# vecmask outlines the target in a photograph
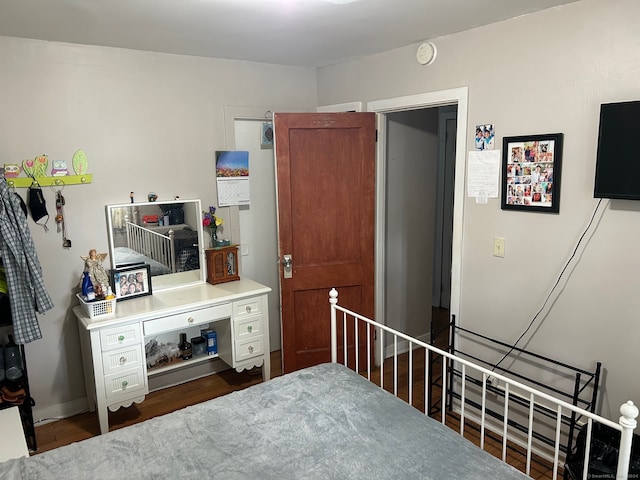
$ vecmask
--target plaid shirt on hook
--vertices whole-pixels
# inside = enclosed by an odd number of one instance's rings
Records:
[[[0,251],[6,272],[8,291],[10,301],[15,341],[19,344],[29,343],[42,337],[37,318],[36,312],[42,314],[54,306],[45,288],[42,271],[28,225],[18,197],[10,190],[4,177],[0,175]]]

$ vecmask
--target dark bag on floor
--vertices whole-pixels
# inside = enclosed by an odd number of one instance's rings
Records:
[[[602,424],[594,422],[592,428],[592,434],[589,458],[589,478],[614,479],[617,467],[619,448],[620,432]],[[574,446],[567,456],[564,476],[565,480],[577,480],[582,478],[587,431],[586,423],[580,429]],[[632,446],[631,460],[628,479],[640,479],[640,436],[634,435]]]

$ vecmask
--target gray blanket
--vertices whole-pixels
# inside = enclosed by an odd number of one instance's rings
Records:
[[[340,365],[324,364],[303,370],[200,404],[103,435],[37,455],[0,464],[0,479],[17,479],[243,479],[250,480],[275,479],[375,479],[494,480],[527,478],[521,473],[484,452],[456,433]]]

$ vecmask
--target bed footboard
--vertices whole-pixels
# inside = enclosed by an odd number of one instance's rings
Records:
[[[574,413],[583,419],[586,436],[582,447],[584,452],[573,452],[589,460],[594,426],[601,425],[620,433],[615,478],[621,480],[629,478],[633,433],[637,425],[638,408],[630,400],[620,407],[621,417],[617,423],[524,384],[511,379],[465,359],[392,329],[338,305],[338,292],[333,288],[329,294],[331,313],[331,362],[342,363],[396,396],[400,396],[398,385],[403,375],[402,382],[406,387],[403,397],[412,406],[415,395],[413,384],[424,385],[424,400],[428,397],[430,363],[428,359],[431,354],[442,357],[440,377],[442,384],[442,392],[453,386],[446,383],[451,379],[446,370],[455,366],[462,374],[457,378],[455,387],[460,398],[457,404],[460,434],[465,435],[466,423],[472,424],[479,429],[479,447],[484,450],[487,430],[498,431],[501,443],[501,459],[506,462],[508,445],[514,443],[523,448],[526,459],[523,472],[531,477],[532,458],[537,452],[535,429],[537,422],[544,421],[534,417],[534,406],[544,404],[547,411],[544,422],[546,427],[554,430],[555,443],[550,454],[554,480],[562,470],[564,455],[561,450],[562,417]],[[390,361],[382,361],[378,367],[373,364],[373,346],[374,330],[379,341],[379,358],[384,359],[385,347],[392,346],[394,352]],[[525,434],[515,435],[509,428],[511,416],[524,417],[529,429]],[[502,415],[498,425],[487,417],[488,403],[501,401]],[[489,388],[489,377],[503,384],[504,394],[499,401],[492,397]],[[582,479],[595,478],[589,472],[590,461],[586,461],[579,474]],[[401,374],[398,370],[400,354],[407,356],[407,371]],[[440,422],[447,425],[446,402],[441,401]],[[473,397],[478,408],[467,407],[466,397]],[[428,405],[424,401],[424,413],[428,415]],[[391,382],[385,382],[385,375],[391,375]],[[414,372],[421,376],[420,381],[416,381]],[[391,371],[384,366],[392,363]],[[550,416],[554,419],[550,422],[545,419]],[[356,345],[347,345],[350,340]]]
[[[167,235],[158,233],[130,222],[126,222],[127,241],[128,247],[166,266],[172,274],[176,272],[176,260],[174,235],[171,229]]]

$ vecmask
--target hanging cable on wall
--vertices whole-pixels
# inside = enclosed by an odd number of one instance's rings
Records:
[[[551,289],[540,308],[525,329],[511,347],[493,367],[491,370],[494,371],[514,350],[518,344],[532,327],[545,308],[564,275],[567,269],[576,255],[581,244],[592,225],[593,224],[603,199],[601,197],[596,206],[589,222],[587,226],[582,233],[571,255],[565,264]]]

